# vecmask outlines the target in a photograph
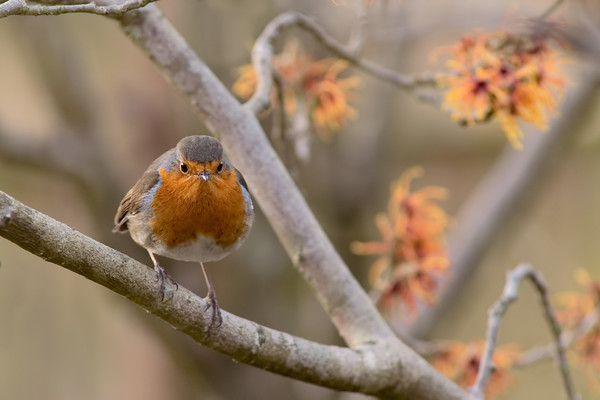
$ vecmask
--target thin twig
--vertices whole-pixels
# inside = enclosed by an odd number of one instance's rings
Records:
[[[288,118],[285,107],[285,84],[280,74],[275,70],[273,75],[276,91],[277,101],[273,111],[273,121],[271,131],[271,136],[274,144],[279,144],[284,158],[283,160],[291,175],[296,179],[299,172],[297,161],[299,157],[297,150],[298,142],[298,132],[295,131],[294,123],[299,117],[302,118],[306,114],[298,111],[294,114],[291,121]],[[299,100],[296,107],[297,111],[301,106],[301,101]]]
[[[600,303],[594,311],[584,317],[573,330],[561,332],[561,342],[565,351],[579,340],[588,334],[597,325],[600,320]],[[419,354],[424,357],[431,357],[444,352],[453,342],[445,340],[421,340],[412,336],[407,332],[398,330],[398,336]],[[534,347],[522,353],[519,357],[511,366],[517,368],[523,368],[539,362],[555,359],[557,355],[555,342],[553,343]]]
[[[0,19],[12,15],[27,15],[31,16],[52,15],[58,15],[72,13],[88,13],[117,18],[122,16],[129,11],[142,7],[157,0],[125,0],[123,3],[111,5],[99,5],[93,2],[78,4],[58,4],[54,5],[36,4],[31,4],[25,0],[9,0],[0,4]]]
[[[583,318],[576,328],[570,331],[563,332],[561,336],[561,342],[566,349],[588,334],[594,327],[596,327],[600,319],[600,305],[598,305],[594,311]],[[513,365],[516,367],[525,367],[541,361],[556,358],[555,346],[552,344],[532,348],[522,354],[519,358]]]
[[[274,139],[278,139],[283,142],[285,139],[287,127],[287,118],[285,110],[284,82],[281,76],[277,71],[273,71],[273,77],[276,90],[277,104],[276,108],[273,115],[273,125],[271,129],[271,137]]]
[[[360,1],[355,4],[356,8],[356,18],[357,20],[355,29],[351,32],[350,37],[348,41],[348,50],[352,52],[356,56],[360,55],[364,46],[367,30],[369,20],[367,11],[369,7],[364,1]]]
[[[289,121],[285,109],[285,102],[284,83],[280,74],[274,70],[273,73],[273,77],[275,86],[276,102],[272,107],[273,115],[272,125],[270,134],[275,147],[279,146],[282,153],[279,153],[285,155],[283,160],[291,174],[296,178],[295,173],[297,169],[295,162],[294,144],[288,127]]]
[[[417,96],[423,101],[439,105],[441,100],[432,93],[418,89],[424,86],[433,86],[438,82],[434,77],[429,75],[415,76],[400,74],[373,62],[355,56],[353,49],[343,45],[325,31],[322,27],[309,17],[295,12],[286,12],[273,19],[265,28],[256,41],[252,51],[252,61],[258,77],[258,83],[255,93],[244,106],[256,114],[263,112],[270,105],[270,95],[273,83],[272,60],[275,42],[282,32],[291,27],[296,26],[303,29],[312,35],[316,41],[337,57],[347,60],[355,66],[379,79],[389,82],[402,89],[414,91]]]
[[[484,392],[494,367],[492,359],[496,344],[500,322],[509,305],[517,299],[519,285],[523,279],[529,278],[539,293],[546,318],[555,341],[555,348],[558,360],[559,369],[564,383],[567,399],[574,400],[579,398],[575,391],[567,361],[565,355],[564,346],[561,340],[561,329],[549,300],[546,285],[540,273],[528,264],[522,264],[507,273],[506,282],[502,296],[497,300],[489,311],[488,328],[485,347],[480,366],[472,393],[477,397],[482,398]]]

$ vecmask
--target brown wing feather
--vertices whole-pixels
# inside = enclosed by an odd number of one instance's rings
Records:
[[[137,213],[141,206],[142,197],[153,187],[158,183],[160,177],[158,171],[159,167],[170,158],[175,149],[171,149],[163,154],[152,163],[141,177],[136,183],[127,193],[124,197],[119,206],[115,218],[115,226],[112,231],[124,233],[128,230],[127,223],[129,216]]]

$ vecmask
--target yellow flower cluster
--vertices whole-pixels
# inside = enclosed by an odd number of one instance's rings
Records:
[[[440,82],[447,90],[444,101],[444,107],[450,111],[453,118],[467,125],[496,118],[500,123],[511,144],[517,149],[521,148],[522,132],[518,124],[519,119],[525,121],[543,131],[547,129],[549,116],[556,111],[558,102],[564,94],[565,78],[560,67],[560,55],[549,47],[549,37],[515,34],[506,32],[486,33],[479,32],[465,36],[455,45],[441,51],[450,51],[451,59],[446,63],[451,72]]]

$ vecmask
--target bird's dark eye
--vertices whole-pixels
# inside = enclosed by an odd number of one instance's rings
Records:
[[[187,173],[188,171],[188,167],[186,163],[182,162],[180,164],[180,169],[182,173]]]
[[[223,162],[221,162],[218,166],[217,168],[217,172],[221,172],[223,168]]]

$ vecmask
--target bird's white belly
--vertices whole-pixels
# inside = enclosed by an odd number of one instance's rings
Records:
[[[196,239],[185,244],[174,247],[168,247],[161,243],[154,242],[151,250],[156,254],[178,260],[196,262],[210,262],[220,260],[239,247],[242,241],[238,241],[228,248],[224,248],[216,244],[214,239],[209,237],[197,237]]]

